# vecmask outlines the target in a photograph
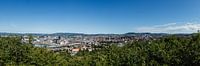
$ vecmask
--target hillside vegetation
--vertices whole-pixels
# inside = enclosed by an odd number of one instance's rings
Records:
[[[163,37],[158,40],[140,41],[136,41],[125,44],[123,47],[119,47],[114,44],[110,45],[103,45],[100,50],[95,50],[91,52],[86,51],[82,51],[78,53],[78,54],[74,56],[70,56],[66,51],[54,52],[50,51],[46,49],[33,47],[31,44],[23,44],[20,42],[20,38],[16,37],[1,37],[0,40],[0,64],[3,65],[23,65],[50,66],[55,65],[55,66],[59,65],[64,66],[147,66],[151,66],[155,65],[155,66],[159,65],[170,66],[178,65],[183,66],[188,66],[199,65],[200,63],[200,34],[193,34],[193,36],[191,37],[177,37],[176,35],[166,36],[168,37]]]

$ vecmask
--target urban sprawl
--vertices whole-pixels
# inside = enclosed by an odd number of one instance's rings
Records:
[[[32,36],[32,39],[31,44],[36,47],[47,48],[48,50],[57,51],[65,50],[72,55],[74,55],[80,51],[85,50],[90,51],[94,51],[92,50],[98,49],[93,47],[93,46],[97,46],[105,44],[116,44],[118,46],[122,46],[128,42],[138,41],[143,40],[141,41],[150,40],[155,40],[161,37],[169,35],[170,34],[158,33],[159,34],[153,33],[135,33],[117,34],[85,34],[67,33],[54,33],[56,34],[17,34],[15,35],[20,35],[22,39],[20,40],[24,43],[29,43],[30,39],[30,35]],[[3,37],[7,37],[11,35],[10,33],[1,33],[0,36]],[[176,34],[179,35],[181,37],[187,37],[191,35],[189,34]]]

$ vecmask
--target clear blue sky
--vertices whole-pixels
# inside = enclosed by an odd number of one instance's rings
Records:
[[[200,0],[0,0],[0,32],[23,32],[46,33],[65,32],[78,33],[117,33],[136,32],[135,28],[137,28],[143,26],[150,26],[166,24],[171,23],[185,23],[189,21],[198,20],[199,20],[200,16]]]

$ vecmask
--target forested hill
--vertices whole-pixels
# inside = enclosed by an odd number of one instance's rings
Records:
[[[112,45],[108,45],[96,46],[94,47],[101,47],[101,49],[97,49],[91,52],[86,51],[82,51],[76,55],[74,56],[70,56],[66,51],[54,52],[50,51],[46,49],[33,47],[31,44],[22,44],[19,37],[1,37],[0,40],[0,62],[1,66],[8,65],[21,65],[28,66],[26,65],[44,66],[59,66],[57,65],[64,66],[155,66],[163,65],[166,66],[196,66],[200,64],[200,34],[192,34],[192,36],[190,37],[179,37],[176,35],[171,35],[163,37],[158,40],[140,41],[136,41],[129,43],[125,44],[125,46],[121,47],[119,47],[113,44]]]

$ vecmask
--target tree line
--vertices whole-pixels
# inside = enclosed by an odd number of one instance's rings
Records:
[[[200,34],[194,34],[190,37],[179,37],[175,35],[171,35],[169,36],[163,37],[157,40],[139,41],[135,41],[127,43],[122,47],[120,47],[114,44],[109,45],[95,46],[101,48],[90,52],[86,51],[81,51],[77,54],[75,56],[71,56],[65,51],[55,52],[47,50],[48,49],[34,47],[30,44],[25,44],[20,42],[21,38],[17,37],[1,37],[0,40],[0,64],[3,65],[26,65],[47,66],[51,65],[60,66],[150,66],[157,66],[161,65],[166,66],[172,66],[176,65],[185,66],[192,66],[199,65],[200,63]]]

